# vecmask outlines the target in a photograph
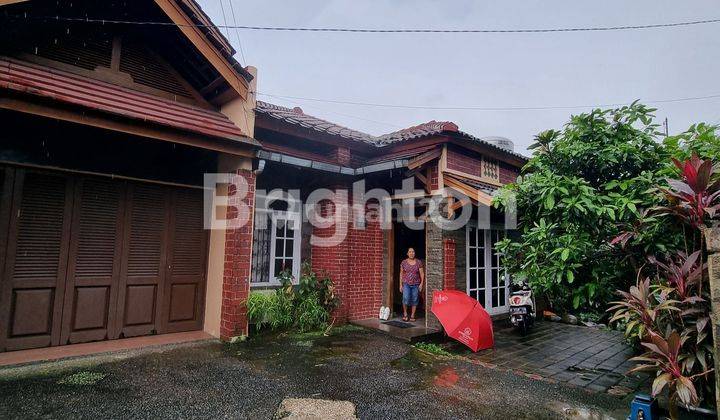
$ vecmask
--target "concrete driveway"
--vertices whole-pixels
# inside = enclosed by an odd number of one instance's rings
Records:
[[[0,370],[0,418],[129,418],[213,418],[222,417],[245,418],[271,418],[285,397],[303,397],[350,401],[355,405],[360,418],[552,418],[624,418],[629,397],[622,398],[600,393],[589,393],[579,388],[536,380],[457,359],[441,359],[413,349],[406,344],[384,335],[355,327],[342,327],[329,337],[310,335],[261,336],[235,345],[208,342],[172,347],[139,354],[118,354]]]

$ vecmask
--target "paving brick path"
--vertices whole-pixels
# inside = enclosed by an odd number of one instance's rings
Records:
[[[629,360],[634,354],[633,349],[624,342],[622,332],[549,322],[538,322],[528,335],[524,337],[511,326],[500,325],[495,327],[495,349],[478,352],[469,357],[492,367],[515,371],[531,377],[569,384],[595,392],[606,392],[616,395],[624,395],[647,387],[648,375],[644,373],[626,374],[635,364]]]

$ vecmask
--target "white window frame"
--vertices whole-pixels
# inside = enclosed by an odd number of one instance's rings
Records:
[[[483,275],[478,277],[478,287],[472,290],[484,290],[484,302],[480,302],[484,309],[491,315],[507,313],[509,310],[508,300],[510,288],[510,278],[507,272],[498,261],[496,266],[493,260],[491,231],[504,231],[504,229],[499,229],[491,226],[491,229],[477,229],[477,225],[473,223],[469,223],[466,227],[466,293],[470,296],[470,254],[471,250],[470,243],[470,232],[476,229],[483,234],[478,234],[478,242],[474,248],[478,247],[481,238],[483,242],[484,263],[481,268],[478,260],[476,263],[477,267],[471,267],[474,269],[482,269]],[[505,298],[504,305],[500,305],[496,307],[492,307],[492,295],[498,287],[493,290],[492,283],[492,269],[498,270],[499,280],[501,273],[505,281]],[[485,280],[483,287],[479,287],[481,278]]]
[[[270,253],[269,282],[253,283],[250,286],[277,286],[281,284],[277,277],[279,273],[275,273],[276,244],[277,238],[277,230],[278,220],[292,221],[294,225],[292,238],[293,242],[292,272],[293,280],[293,284],[298,284],[300,274],[301,258],[300,254],[301,250],[301,217],[300,213],[274,210],[269,215],[271,220],[270,227],[271,231],[270,246]]]

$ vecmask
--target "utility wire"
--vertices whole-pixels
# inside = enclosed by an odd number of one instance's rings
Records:
[[[236,30],[234,30],[238,44],[239,50],[242,58],[242,62],[246,64],[248,63],[245,57],[245,56],[241,40],[240,39],[239,32],[237,28],[233,28]],[[231,14],[233,21],[234,26],[237,26],[237,22],[233,4],[233,0],[228,0],[230,5],[231,13]]]
[[[277,95],[257,92],[258,95],[282,99],[287,99],[336,104],[383,108],[418,109],[425,110],[465,110],[488,111],[514,111],[537,110],[552,110],[575,109],[602,108],[622,106],[631,104],[631,102],[598,104],[594,105],[551,106],[530,106],[496,107],[462,106],[434,106],[378,103],[315,98],[281,95]],[[643,103],[669,103],[711,99],[720,98],[720,94],[714,95],[654,100],[643,101]]]
[[[169,22],[141,21],[102,19],[86,17],[49,16],[35,16],[25,14],[21,15],[6,15],[18,18],[26,18],[72,22],[79,22],[109,24],[196,27],[213,27],[223,29],[233,29],[263,31],[319,32],[362,33],[396,33],[400,34],[419,33],[476,34],[536,33],[580,32],[618,31],[681,27],[709,24],[720,23],[720,18],[678,22],[640,25],[604,26],[581,27],[545,28],[495,29],[432,29],[428,28],[406,29],[382,29],[335,27],[292,27],[270,26],[228,25],[186,25]]]

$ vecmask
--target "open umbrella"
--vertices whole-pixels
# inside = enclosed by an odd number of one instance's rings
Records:
[[[451,291],[434,291],[431,311],[440,321],[448,335],[466,345],[475,352],[481,349],[486,349],[494,346],[492,323],[489,315],[479,303],[479,302],[462,292],[449,290]]]

